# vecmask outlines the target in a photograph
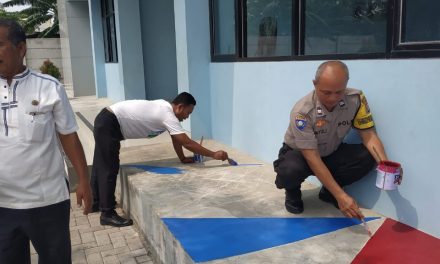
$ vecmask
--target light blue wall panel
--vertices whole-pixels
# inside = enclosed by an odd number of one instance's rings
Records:
[[[145,99],[145,83],[144,74],[143,57],[140,21],[139,0],[115,0],[116,27],[117,35],[119,73],[123,81],[124,99]],[[110,92],[108,96],[112,99],[117,99],[111,97]]]
[[[177,76],[178,93],[186,92],[190,92],[189,87],[189,73],[188,59],[187,30],[186,5],[186,1],[178,0],[174,0],[174,11],[175,23],[176,45],[176,54]],[[182,122],[182,125],[184,129],[190,132],[191,130],[191,115],[190,118]]]
[[[212,137],[225,144],[232,145],[232,138],[233,128],[232,123],[234,111],[234,106],[233,102],[234,98],[234,68],[236,64],[228,63],[212,63],[210,69],[213,76],[222,77],[220,78],[211,78],[210,82],[211,92],[211,111]]]
[[[119,64],[115,63],[107,63],[109,64],[105,64],[105,68],[108,98],[115,102],[125,100],[124,87],[123,80],[121,75],[120,68]]]
[[[146,98],[150,100],[159,99],[164,99],[170,101],[177,95],[177,76],[176,53],[176,44],[173,0],[162,0],[160,1],[140,1],[141,29],[145,81],[146,85]]]
[[[103,38],[100,1],[89,0],[90,25],[91,31],[91,37],[92,47],[95,82],[96,94],[98,98],[107,97],[107,89],[106,80],[105,65],[104,42]]]
[[[374,61],[367,63],[360,61],[353,61],[347,62],[352,71],[352,78],[351,83],[363,89],[368,97],[370,107],[374,116],[378,132],[381,137],[386,148],[389,159],[401,162],[404,168],[404,181],[397,191],[380,191],[374,187],[375,172],[361,182],[352,186],[349,191],[357,196],[361,202],[368,206],[374,206],[377,210],[434,235],[440,238],[440,226],[438,222],[440,215],[440,210],[433,210],[432,206],[440,203],[440,196],[438,190],[440,183],[437,170],[438,156],[437,152],[440,147],[440,142],[437,137],[440,125],[436,120],[437,110],[437,99],[440,95],[440,90],[438,84],[440,80],[440,60],[426,59],[414,59],[410,60]]]
[[[199,138],[203,136],[207,138],[211,138],[211,114],[210,99],[211,99],[209,86],[210,84],[209,70],[210,58],[210,43],[209,20],[209,2],[205,0],[185,0],[186,26],[188,54],[187,52],[189,87],[189,92],[197,99],[197,106],[191,117],[191,133],[194,138]]]

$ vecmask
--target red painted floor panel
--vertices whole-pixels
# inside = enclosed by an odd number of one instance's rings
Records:
[[[391,219],[387,219],[368,242],[358,255],[357,255],[351,264],[440,264],[440,239],[436,238],[411,227]]]

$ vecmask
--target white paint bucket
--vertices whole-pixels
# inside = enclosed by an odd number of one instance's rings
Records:
[[[401,175],[401,166],[399,163],[391,161],[381,161],[377,167],[377,171],[376,186],[381,189],[386,190],[395,190],[400,183]]]

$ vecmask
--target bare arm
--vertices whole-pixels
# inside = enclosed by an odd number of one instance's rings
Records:
[[[193,163],[194,161],[191,157],[187,157],[185,156],[183,151],[182,146],[179,142],[175,137],[171,136],[172,141],[174,149],[177,155],[182,163]]]
[[[85,215],[91,212],[92,201],[92,197],[90,183],[86,161],[82,145],[80,141],[76,132],[66,135],[58,134],[62,146],[65,152],[72,164],[78,176],[79,180],[78,187],[76,191],[77,199],[77,204],[82,206],[82,201],[84,204],[84,210],[83,212]]]
[[[384,147],[382,143],[375,130],[376,129],[370,129],[366,130],[359,130],[359,133],[362,139],[362,141],[364,145],[375,159],[378,164],[381,160],[388,160]]]
[[[361,212],[355,200],[346,193],[339,185],[334,179],[331,173],[320,157],[319,152],[315,149],[302,149],[301,152],[305,159],[307,163],[313,172],[318,178],[321,182],[332,194],[338,202],[339,207],[342,213],[348,217],[354,217],[360,219],[364,217]]]
[[[183,153],[181,147],[183,147],[197,154],[198,154],[209,157],[219,160],[224,160],[228,159],[228,156],[226,152],[222,150],[216,151],[215,152],[203,147],[198,143],[192,140],[184,133],[180,134],[174,135],[171,135],[176,153],[179,157],[179,159],[181,158],[179,152],[182,151],[181,156]],[[177,151],[176,149],[176,144],[178,149]],[[179,144],[180,146],[180,151],[179,148]]]
[[[379,137],[374,129],[371,129],[367,130],[360,130],[360,135],[362,139],[364,146],[365,146],[376,161],[378,163],[381,161],[388,160],[388,158],[383,145]],[[400,171],[400,176],[398,180],[398,184],[401,184],[403,177],[403,169],[401,166]]]

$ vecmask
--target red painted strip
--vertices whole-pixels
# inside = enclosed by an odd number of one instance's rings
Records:
[[[436,238],[411,227],[391,219],[387,219],[368,242],[358,255],[357,255],[351,264],[440,264],[440,239]]]

